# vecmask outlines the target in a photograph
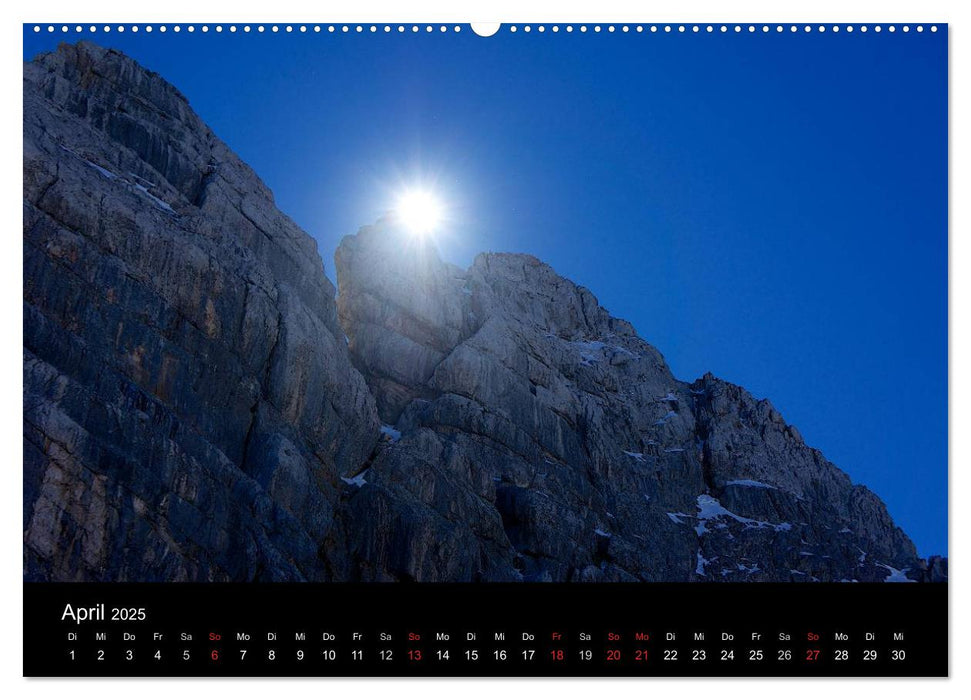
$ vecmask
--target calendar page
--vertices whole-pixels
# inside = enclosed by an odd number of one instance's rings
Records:
[[[28,23],[23,26],[23,498],[24,676],[801,676],[948,676],[948,25],[939,23],[549,23],[529,24],[379,23]]]

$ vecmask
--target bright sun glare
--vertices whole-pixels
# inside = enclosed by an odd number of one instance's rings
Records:
[[[398,199],[395,210],[397,215],[407,229],[416,235],[425,235],[433,232],[442,220],[442,207],[437,198],[429,192],[420,190],[410,190],[403,193]]]

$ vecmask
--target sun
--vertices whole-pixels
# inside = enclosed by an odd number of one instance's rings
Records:
[[[423,190],[412,189],[404,191],[398,198],[395,208],[395,213],[406,229],[416,236],[424,236],[434,232],[441,222],[443,215],[443,209],[441,203],[433,193]]]

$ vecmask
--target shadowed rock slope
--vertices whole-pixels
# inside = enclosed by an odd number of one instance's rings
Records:
[[[276,209],[270,191],[193,113],[179,91],[122,55],[86,44],[63,47],[24,66],[24,566],[26,578],[81,580],[222,580],[327,578],[327,567],[319,549],[333,523],[342,474],[352,472],[370,455],[379,436],[376,409],[364,380],[352,366],[336,319],[333,285],[326,279],[314,241]]]
[[[28,580],[551,580],[555,581],[714,580],[928,580],[946,577],[946,560],[921,561],[880,500],[810,448],[769,403],[710,375],[689,384],[673,378],[661,355],[626,322],[610,316],[592,294],[528,255],[482,254],[467,271],[442,262],[432,248],[402,237],[391,220],[344,238],[336,254],[337,300],[312,239],[277,209],[267,188],[199,119],[175,88],[117,52],[82,43],[41,56],[24,67],[24,572]]]

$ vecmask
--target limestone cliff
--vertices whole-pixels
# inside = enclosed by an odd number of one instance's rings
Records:
[[[24,65],[24,575],[27,580],[313,580],[529,581],[936,580],[946,577],[947,561],[923,562],[878,498],[811,449],[769,403],[709,374],[690,384],[674,378],[659,352],[599,305],[595,297],[528,255],[482,254],[467,271],[442,262],[432,247],[405,240],[389,219],[344,239],[336,253],[337,292],[328,280],[314,241],[276,208],[268,188],[202,122],[176,88],[121,54],[81,42]]]
[[[313,240],[276,209],[270,191],[194,114],[179,91],[121,54],[86,44],[63,47],[24,66],[24,573],[29,579],[112,580],[317,579],[328,575],[318,550],[332,525],[342,474],[353,472],[370,455],[379,436],[376,409],[363,379],[351,365],[336,317],[333,286],[326,278]]]

